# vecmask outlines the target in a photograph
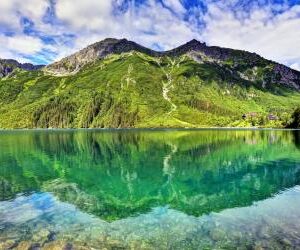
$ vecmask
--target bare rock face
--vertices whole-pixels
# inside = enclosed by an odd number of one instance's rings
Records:
[[[23,63],[25,64],[20,63],[15,60],[9,59],[0,59],[0,78],[3,77],[4,77],[12,73],[17,68],[30,71],[33,70],[37,70],[45,66],[43,65],[35,65],[28,63]]]
[[[247,69],[251,70],[259,67],[265,71],[262,81],[270,84],[277,83],[300,91],[300,72],[293,70],[286,66],[267,60],[256,54],[245,51],[231,49],[214,46],[209,46],[204,43],[194,39],[187,43],[169,51],[159,52],[144,47],[134,42],[123,39],[117,39],[109,38],[93,44],[83,49],[78,52],[59,61],[49,65],[44,68],[44,72],[56,75],[64,75],[75,74],[86,65],[100,59],[102,59],[112,54],[120,54],[132,51],[140,52],[155,57],[164,57],[162,56],[176,57],[184,55],[188,55],[197,62],[205,62],[217,64],[222,67],[226,66],[230,72],[234,72],[239,75],[244,75]],[[249,76],[249,79],[255,79],[256,76]]]
[[[280,83],[284,85],[289,86],[295,89],[300,90],[300,72],[299,72],[288,67],[284,65],[279,64],[275,64],[273,71]]]

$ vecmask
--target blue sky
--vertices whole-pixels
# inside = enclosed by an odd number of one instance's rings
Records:
[[[0,0],[0,58],[13,58],[23,62],[29,62],[47,64],[66,56],[92,43],[108,37],[126,38],[157,50],[170,49],[195,38],[208,44],[246,50],[257,53],[269,59],[277,61],[300,70],[300,0],[229,0],[223,1],[211,0],[59,0]]]

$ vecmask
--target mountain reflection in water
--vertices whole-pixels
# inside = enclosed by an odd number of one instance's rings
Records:
[[[89,241],[85,232],[91,230],[95,238],[90,244],[111,244],[107,238],[121,241],[128,233],[128,238],[123,247],[142,241],[149,247],[158,247],[164,249],[189,247],[193,249],[200,246],[215,247],[222,242],[230,247],[240,244],[252,246],[262,238],[261,245],[268,241],[264,237],[248,235],[246,228],[255,235],[261,223],[258,218],[265,221],[264,235],[275,236],[279,240],[281,235],[286,242],[277,241],[273,244],[296,244],[300,233],[294,222],[300,212],[292,214],[294,206],[288,202],[300,200],[298,188],[300,181],[300,131],[260,130],[172,130],[162,131],[124,130],[120,131],[86,130],[62,130],[60,131],[32,131],[0,132],[0,241],[15,236],[14,242],[16,246],[25,241],[49,244],[48,240],[31,239],[39,234],[37,225],[48,229],[48,235],[55,231],[55,239],[66,238],[72,242],[76,239],[81,239],[80,243]],[[284,217],[285,225],[279,223],[283,218],[272,218],[277,214]],[[272,226],[281,228],[282,232],[272,230]],[[166,244],[162,245],[155,241],[155,237]],[[293,236],[284,230],[293,232]]]

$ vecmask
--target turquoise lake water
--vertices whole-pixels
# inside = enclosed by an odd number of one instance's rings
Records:
[[[237,249],[295,249],[300,246],[300,131],[266,130],[56,130],[24,131],[0,131],[0,249]]]

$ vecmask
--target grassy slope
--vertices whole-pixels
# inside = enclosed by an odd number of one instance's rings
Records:
[[[169,58],[155,59],[139,53],[129,53],[121,55],[114,55],[106,59],[87,66],[75,75],[58,77],[46,75],[43,71],[16,71],[13,75],[0,80],[0,128],[69,127],[194,127],[219,126],[254,126],[277,127],[284,126],[294,108],[300,104],[300,94],[277,86],[267,86],[267,89],[261,87],[262,83],[258,81],[251,83],[238,77],[229,71],[229,67],[208,63],[200,64],[184,56],[173,61]],[[249,112],[258,112],[258,118],[242,120],[242,114]],[[281,117],[279,121],[268,122],[265,118],[268,113],[273,113]],[[168,96],[177,109],[172,109],[172,104],[163,97],[163,86],[168,84]],[[259,72],[266,70],[262,68]]]

